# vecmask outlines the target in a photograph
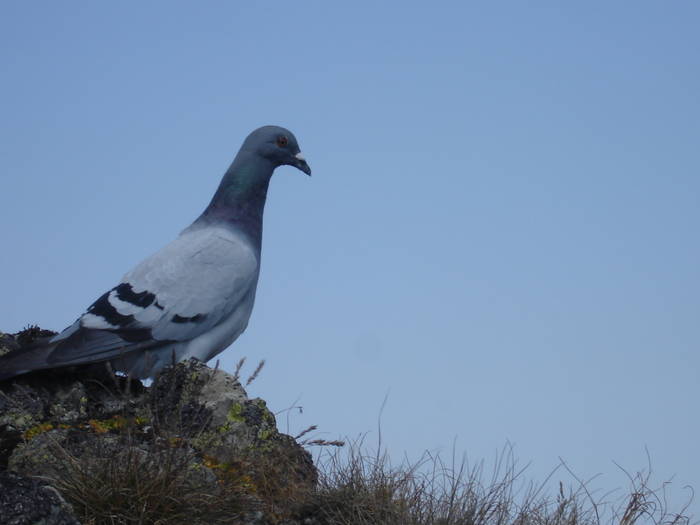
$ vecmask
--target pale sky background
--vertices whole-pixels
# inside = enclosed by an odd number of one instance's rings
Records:
[[[294,130],[315,174],[311,179],[289,167],[279,169],[272,181],[266,211],[262,272],[255,309],[247,332],[221,356],[221,366],[230,371],[241,356],[268,363],[250,391],[278,411],[296,403],[305,411],[289,416],[290,434],[318,423],[317,438],[334,439],[366,433],[374,441],[381,402],[390,394],[381,418],[383,442],[394,458],[417,458],[424,449],[465,452],[472,461],[490,460],[508,439],[532,478],[541,479],[563,458],[582,479],[601,473],[592,486],[605,490],[626,485],[613,460],[632,471],[645,467],[648,446],[658,483],[675,476],[670,490],[682,500],[685,483],[700,491],[699,416],[700,264],[700,5],[696,2],[346,2],[4,2],[0,4],[0,152],[2,165],[0,329],[13,332],[32,322],[59,331],[135,264],[171,240],[202,211],[246,134],[262,124],[279,124]]]

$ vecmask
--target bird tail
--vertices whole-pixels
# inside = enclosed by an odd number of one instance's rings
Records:
[[[0,382],[26,373],[53,368],[58,368],[110,361],[116,369],[141,377],[148,377],[153,366],[147,363],[148,354],[142,352],[168,345],[173,341],[159,341],[151,339],[145,341],[132,343],[108,331],[70,327],[56,336],[37,339],[29,344],[13,350],[0,357]]]
[[[0,357],[0,381],[6,380],[32,371],[50,368],[54,366],[48,362],[48,358],[51,353],[56,347],[58,343],[50,343],[50,337],[46,337],[37,340],[29,345],[15,349]]]

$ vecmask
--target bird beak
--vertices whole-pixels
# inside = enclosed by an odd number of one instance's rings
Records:
[[[295,159],[292,163],[292,165],[308,175],[311,176],[311,170],[307,162],[301,152],[295,155],[294,158]]]

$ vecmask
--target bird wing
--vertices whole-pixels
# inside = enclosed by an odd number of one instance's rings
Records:
[[[76,322],[50,341],[57,344],[46,359],[51,366],[86,363],[111,359],[128,352],[156,347],[173,342],[188,341],[208,331],[230,315],[239,303],[256,284],[259,271],[259,261],[257,253],[243,235],[222,227],[209,227],[186,232],[158,252],[146,259],[125,275],[120,284],[98,298]]]

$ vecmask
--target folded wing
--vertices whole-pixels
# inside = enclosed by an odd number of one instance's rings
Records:
[[[22,373],[28,370],[106,361],[134,352],[156,348],[172,343],[189,341],[209,331],[232,313],[239,303],[256,284],[259,271],[258,256],[243,236],[223,228],[204,228],[183,234],[161,250],[145,260],[124,276],[121,283],[97,299],[75,323],[56,336],[45,347],[0,359],[0,375],[13,375],[12,370]]]

